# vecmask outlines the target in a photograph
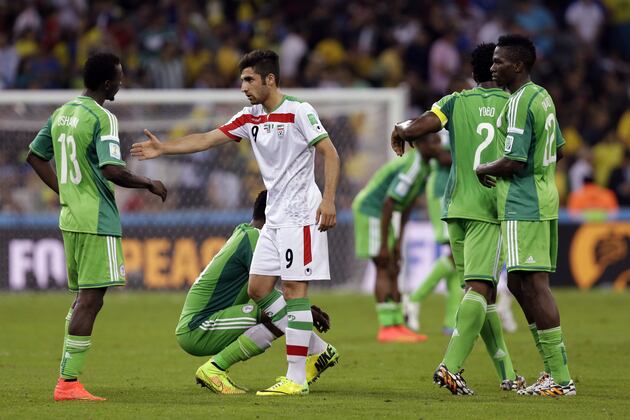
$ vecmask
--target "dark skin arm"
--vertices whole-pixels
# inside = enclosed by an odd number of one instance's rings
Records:
[[[402,156],[405,148],[405,142],[429,133],[434,133],[439,131],[443,128],[441,122],[437,115],[430,111],[427,111],[419,117],[415,119],[399,123],[395,125],[394,130],[391,135],[391,147],[398,156]]]
[[[140,188],[149,190],[152,193],[159,196],[165,202],[167,195],[167,190],[161,181],[156,180],[152,180],[146,177],[134,175],[124,167],[115,165],[106,165],[101,168],[101,170],[105,178],[119,186],[129,188]]]
[[[525,167],[525,163],[523,162],[513,160],[503,157],[495,161],[479,165],[476,170],[476,173],[479,180],[484,186],[491,188],[495,186],[497,181],[492,177],[510,177]]]
[[[25,161],[32,167],[43,182],[56,193],[59,194],[58,180],[57,179],[56,174],[53,169],[49,162],[30,152],[29,152]]]

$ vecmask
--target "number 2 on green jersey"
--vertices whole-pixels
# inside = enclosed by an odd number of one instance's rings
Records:
[[[546,140],[543,159],[543,166],[548,166],[556,161],[556,147],[555,143],[556,131],[556,121],[554,113],[550,113],[547,117],[545,122],[545,126]]]
[[[68,174],[70,172],[70,179],[72,183],[76,185],[81,182],[82,176],[78,162],[76,159],[76,144],[72,135],[67,135],[62,132],[57,141],[61,143],[60,182],[62,184],[67,184]],[[68,154],[73,167],[73,171],[70,171],[68,167]]]
[[[495,132],[494,125],[485,122],[478,125],[476,131],[478,135],[483,135],[483,131],[486,131],[486,137],[484,141],[477,147],[474,158],[473,169],[474,170],[479,166],[481,158],[481,154],[492,142],[494,138]]]

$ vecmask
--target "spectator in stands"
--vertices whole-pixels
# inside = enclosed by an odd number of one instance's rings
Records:
[[[575,0],[567,9],[565,15],[565,20],[584,44],[590,48],[594,47],[600,35],[605,19],[605,14],[602,6],[593,0]]]
[[[617,212],[619,206],[614,193],[609,189],[596,184],[592,176],[586,176],[583,181],[583,185],[581,189],[571,192],[568,201],[568,209],[571,215],[581,215],[589,219],[601,219],[603,216],[612,214]]]
[[[619,167],[612,171],[608,185],[611,190],[615,192],[619,204],[623,206],[630,206],[630,149],[625,151],[623,164]]]
[[[9,43],[8,35],[0,31],[0,89],[13,88],[17,72],[19,62],[19,58],[15,47]]]

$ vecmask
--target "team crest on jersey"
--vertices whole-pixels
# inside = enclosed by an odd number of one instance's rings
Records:
[[[125,273],[126,273],[124,265],[121,265],[119,268],[119,270],[120,276],[124,278],[125,277]]]
[[[251,313],[253,311],[254,307],[253,305],[249,304],[248,305],[244,305],[242,308],[242,312],[246,314]]]
[[[278,137],[283,137],[285,133],[285,126],[284,124],[281,124],[277,125],[277,131]]]
[[[514,140],[513,136],[509,135],[506,136],[505,147],[505,152],[507,153],[511,152],[513,144],[513,140]]]

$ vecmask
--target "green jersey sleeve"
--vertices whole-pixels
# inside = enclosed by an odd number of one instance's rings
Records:
[[[51,129],[52,121],[50,116],[47,122],[40,130],[34,139],[29,146],[29,148],[34,154],[47,161],[52,159],[54,155],[54,152],[52,140]]]
[[[532,127],[533,125],[532,116],[528,106],[524,105],[519,105],[520,94],[508,101],[507,112],[507,134],[505,139],[504,156],[509,159],[523,162],[527,162],[528,158],[528,153],[532,139]]]
[[[98,114],[98,120],[97,130],[94,141],[96,142],[96,149],[99,167],[106,165],[110,165],[125,166],[126,164],[122,158],[118,133],[118,122],[115,115],[103,108]]]
[[[400,171],[392,180],[388,188],[387,196],[390,197],[399,204],[404,204],[413,200],[418,191],[415,187],[418,184],[419,178],[423,175],[425,171],[421,171],[422,167],[422,163],[420,154],[416,152],[412,152],[406,159],[406,161]]]
[[[453,93],[443,97],[432,105],[431,110],[440,120],[443,128],[446,126],[451,119],[456,95],[457,94]]]

